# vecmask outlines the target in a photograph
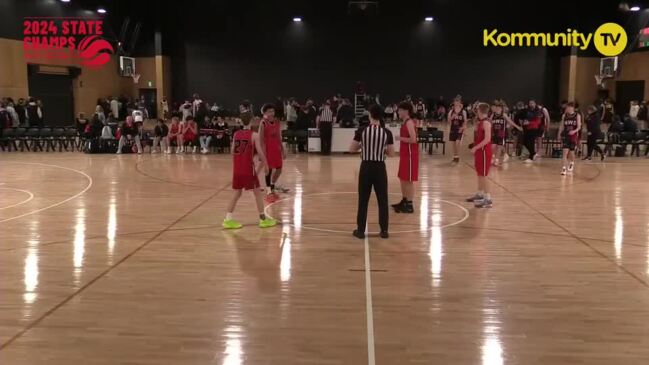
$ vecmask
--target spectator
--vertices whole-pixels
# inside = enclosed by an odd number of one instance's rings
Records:
[[[299,106],[295,100],[294,98],[290,98],[287,104],[285,109],[286,115],[287,125],[288,129],[293,129],[298,116],[297,109]]]
[[[192,96],[191,106],[192,116],[196,117],[196,113],[198,110],[199,106],[202,102],[202,100],[200,98],[198,93],[194,93]]]
[[[168,141],[167,136],[168,138],[169,129],[164,120],[159,118],[157,121],[157,124],[154,129],[154,137],[153,144],[151,148],[151,153],[154,154],[158,152],[158,145],[160,145],[160,152],[166,152],[168,149]]]
[[[614,110],[613,104],[607,101],[604,104],[602,115],[602,123],[611,125],[610,124],[613,122]]]
[[[315,113],[312,108],[306,105],[299,109],[297,119],[295,125],[295,130],[308,131],[312,118],[312,114],[315,119]],[[298,152],[306,152],[306,147],[304,143],[298,143]]]
[[[96,115],[102,123],[105,122],[106,118],[102,107],[100,106],[102,105],[97,105],[96,108],[94,115]]]
[[[211,121],[206,116],[206,120],[201,127],[199,140],[201,148],[201,153],[206,155],[209,151],[209,148],[215,132],[216,122],[215,124],[216,118]]]
[[[582,160],[591,160],[593,151],[597,151],[600,155],[601,161],[604,161],[606,155],[599,146],[597,142],[602,136],[600,124],[601,122],[601,117],[597,107],[591,104],[587,109],[586,123],[587,129],[587,154]]]
[[[188,117],[193,115],[192,106],[192,105],[189,100],[187,100],[179,107],[182,117],[182,121],[186,121]]]
[[[77,130],[79,136],[82,136],[84,133],[89,121],[85,118],[85,113],[81,112],[80,112],[75,122],[75,123]]]
[[[221,153],[226,149],[230,148],[229,128],[227,123],[222,116],[217,116],[215,128],[216,132],[215,133],[216,146]]]
[[[113,116],[117,117],[119,114],[119,103],[116,97],[112,97],[110,103],[110,112],[111,112]]]
[[[28,126],[33,127],[42,126],[42,118],[43,116],[42,111],[35,98],[30,97],[26,109]]]
[[[14,123],[16,127],[17,126],[19,125],[24,126],[26,125],[26,119],[27,117],[25,100],[24,98],[20,98],[19,97],[17,105],[13,105],[13,100],[10,99],[12,108],[18,121]]]
[[[384,112],[384,118],[387,120],[392,120],[394,115],[394,111],[393,104],[389,104],[385,107]]]
[[[13,126],[13,121],[9,112],[6,108],[6,103],[7,102],[4,101],[0,102],[0,128],[9,128]]]
[[[638,101],[634,100],[630,102],[629,115],[632,119],[636,120],[638,119],[639,105]]]
[[[352,128],[354,125],[354,111],[351,105],[350,100],[345,98],[342,101],[337,113],[336,119],[339,123],[341,127],[346,128]]]
[[[185,151],[184,146],[186,145],[192,147],[192,153],[196,153],[197,149],[198,131],[197,125],[192,116],[189,116],[185,122],[183,129],[183,148],[181,151],[181,153]]]
[[[118,146],[117,154],[121,154],[124,146],[127,140],[134,140],[135,144],[137,148],[137,153],[140,154],[142,153],[142,147],[141,145],[137,127],[134,123],[132,116],[128,116],[124,124],[121,128],[121,133]],[[100,114],[96,113],[98,119]]]
[[[645,101],[641,101],[639,105],[638,113],[637,115],[637,119],[643,121],[647,121],[647,102]]]
[[[162,115],[164,119],[168,119],[170,117],[170,113],[169,104],[166,97],[164,95],[161,102],[161,107]]]

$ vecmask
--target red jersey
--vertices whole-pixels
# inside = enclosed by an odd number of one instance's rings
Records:
[[[249,129],[244,129],[235,132],[233,139],[233,174],[236,176],[246,176],[255,175],[253,157],[255,153],[253,138],[253,132]]]
[[[485,134],[484,123],[489,121],[487,120],[489,119],[480,120],[479,118],[475,132],[474,145],[476,145],[482,142],[486,138]],[[491,149],[491,144],[486,144],[481,150],[487,149],[487,148]]]
[[[282,168],[283,163],[282,150],[282,142],[281,137],[280,122],[275,120],[269,120],[263,119],[260,124],[264,126],[264,130],[263,134],[265,150],[269,168],[274,169]]]
[[[404,181],[418,181],[418,168],[419,154],[418,143],[408,143],[401,141],[400,144],[400,150],[399,154],[400,158],[398,177]],[[410,137],[407,126],[408,120],[402,124],[400,131],[400,137]],[[409,121],[414,122],[411,118]]]

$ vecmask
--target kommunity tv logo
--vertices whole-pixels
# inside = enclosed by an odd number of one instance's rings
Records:
[[[581,50],[586,50],[593,44],[598,52],[604,56],[611,57],[616,56],[623,52],[626,47],[628,39],[624,28],[615,23],[605,23],[598,27],[594,33],[582,33],[573,29],[567,29],[566,32],[556,33],[511,33],[501,32],[497,29],[483,29],[483,45],[486,47],[577,47]]]

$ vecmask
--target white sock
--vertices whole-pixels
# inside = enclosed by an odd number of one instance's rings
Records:
[[[233,218],[233,214],[231,212],[227,212],[229,213],[226,213],[226,218],[224,219],[228,220],[232,220]]]

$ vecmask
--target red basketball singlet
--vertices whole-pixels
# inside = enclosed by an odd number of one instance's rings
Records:
[[[264,119],[260,122],[264,127],[264,142],[269,169],[279,169],[283,167],[283,162],[281,145],[282,143],[281,138],[280,123],[277,121],[271,121]]]
[[[250,190],[259,187],[259,180],[255,173],[253,157],[255,153],[253,138],[253,132],[249,129],[244,129],[236,132],[233,137],[233,179],[232,185],[233,189],[243,189]]]
[[[419,152],[418,143],[408,143],[401,141],[400,144],[400,152],[399,150],[400,160],[398,174],[399,179],[403,181],[409,181],[413,182],[418,180],[418,170]],[[401,125],[400,136],[403,137],[410,137],[407,125],[408,122],[414,123],[413,119],[409,119]]]
[[[478,176],[488,176],[491,164],[492,154],[492,144],[490,143],[475,151],[474,156],[475,168]],[[488,118],[483,120],[478,120],[478,124],[475,133],[474,145],[478,145],[480,143],[485,140],[485,136],[484,123],[488,122]]]

